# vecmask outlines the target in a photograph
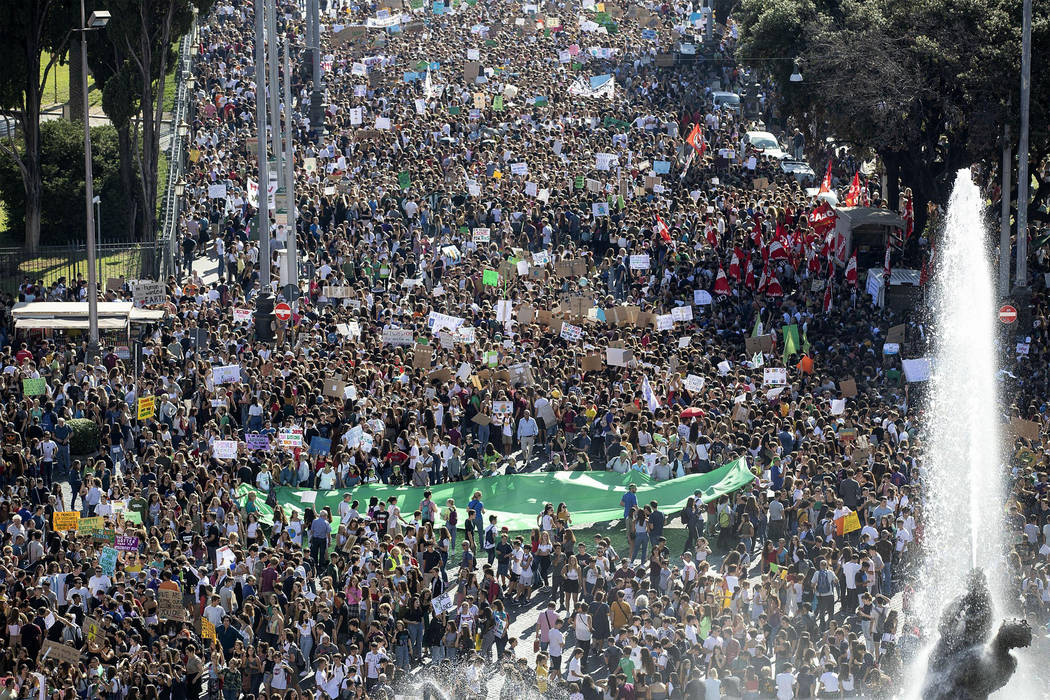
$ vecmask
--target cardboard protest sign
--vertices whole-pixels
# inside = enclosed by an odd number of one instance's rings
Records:
[[[757,352],[766,353],[771,353],[773,350],[773,337],[768,335],[761,336],[749,337],[745,338],[745,349],[748,356],[753,355]]]
[[[412,367],[415,369],[429,369],[433,361],[433,350],[425,346],[416,346],[413,351],[413,356]]]
[[[160,619],[167,620],[183,621],[186,616],[186,612],[182,605],[182,596],[180,591],[176,590],[171,590],[159,589],[156,594],[158,603],[157,614]]]
[[[1040,423],[1016,417],[1010,421],[1007,427],[1007,432],[1015,438],[1022,438],[1030,440],[1038,440],[1040,433]]]
[[[900,324],[890,328],[887,333],[886,342],[900,344],[904,342],[905,336],[905,331],[906,327],[905,324]]]
[[[49,640],[45,640],[41,652],[41,661],[53,658],[54,662],[47,665],[53,667],[60,663],[64,662],[69,663],[75,667],[79,662],[81,656],[81,652],[73,647],[68,645],[55,642]]]
[[[845,397],[849,398],[856,397],[858,392],[856,381],[852,377],[839,381],[839,392]]]

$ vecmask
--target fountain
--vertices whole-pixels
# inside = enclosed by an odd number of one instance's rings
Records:
[[[941,639],[917,660],[915,670],[926,678],[910,686],[926,700],[946,698],[983,698],[1004,685],[1018,697],[1039,697],[1042,691],[1026,692],[1024,673],[1013,677],[1017,662],[1009,649],[1031,644],[1032,634],[1025,623],[1005,623],[991,643],[986,645],[996,614],[1011,613],[1002,533],[1005,492],[997,383],[995,296],[984,227],[982,198],[968,170],[959,171],[950,200],[945,230],[937,242],[938,265],[932,312],[934,322],[935,352],[928,407],[929,435],[925,453],[926,500],[924,518],[925,561],[919,577],[915,608],[923,638],[928,642],[939,634]],[[952,601],[941,613],[945,601]]]

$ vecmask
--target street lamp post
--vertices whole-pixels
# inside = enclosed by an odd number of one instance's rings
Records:
[[[274,305],[270,284],[271,260],[269,218],[269,180],[267,154],[266,51],[264,40],[265,16],[265,2],[258,0],[254,3],[256,43],[255,51],[257,142],[257,153],[259,177],[257,201],[257,226],[259,238],[259,277],[260,289],[256,299],[255,324],[256,336],[259,341],[268,342],[272,339],[271,327]]]
[[[97,10],[92,12],[90,18],[86,18],[84,0],[80,0],[80,20],[81,80],[84,108],[84,141],[85,175],[87,273],[87,295],[89,320],[88,343],[85,360],[92,363],[99,355],[98,304],[98,285],[96,265],[96,243],[95,238],[94,203],[89,103],[87,81],[87,31],[104,28],[111,16],[108,11]]]

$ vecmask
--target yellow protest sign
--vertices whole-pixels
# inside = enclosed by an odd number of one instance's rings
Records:
[[[217,642],[216,630],[213,624],[205,618],[201,617],[201,639],[209,639],[215,642]]]
[[[96,517],[80,518],[77,525],[77,532],[82,535],[91,534],[97,531],[100,532],[104,529],[104,519],[100,516],[94,516]]]
[[[52,527],[55,531],[72,531],[78,529],[78,523],[80,519],[80,513],[77,511],[59,512],[57,511],[53,513]]]
[[[855,510],[834,520],[834,523],[836,535],[841,536],[861,529],[861,526],[858,513]]]
[[[152,418],[155,412],[155,398],[152,396],[138,398],[138,410],[137,414],[138,420],[146,420]]]

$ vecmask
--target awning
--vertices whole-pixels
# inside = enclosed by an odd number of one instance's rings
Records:
[[[24,329],[29,330],[38,329],[72,330],[70,329],[88,330],[90,321],[86,318],[21,318],[16,320],[15,325],[16,329]],[[128,318],[109,318],[98,318],[98,330],[123,330],[127,328]]]

